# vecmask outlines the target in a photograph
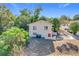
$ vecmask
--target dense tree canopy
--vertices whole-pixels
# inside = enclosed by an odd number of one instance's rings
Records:
[[[20,27],[18,28],[22,28],[28,31],[29,27],[28,28],[28,24],[39,20],[39,16],[42,9],[41,7],[36,7],[34,10],[34,12],[30,10],[24,9],[23,8],[20,12],[20,15],[16,18],[15,22],[15,26]]]
[[[4,31],[8,28],[9,28],[14,25],[15,16],[12,14],[8,8],[5,7],[7,6],[1,5],[0,8],[0,33],[1,35],[2,31]]]
[[[0,55],[8,55],[12,53],[10,52],[12,52],[14,48],[18,48],[18,51],[21,47],[22,49],[24,45],[28,42],[28,38],[29,38],[28,32],[27,32],[22,29],[20,29],[16,27],[11,27],[13,28],[6,30],[8,31],[3,32],[1,36],[0,37]],[[12,55],[14,53],[13,51]]]
[[[60,18],[60,23],[63,24],[67,24],[70,19],[66,16],[64,15],[63,14]]]
[[[40,19],[38,20],[48,20],[48,18],[44,16],[42,16],[38,18]]]
[[[28,24],[31,22],[30,17],[31,19],[31,14],[30,16],[31,12],[29,10],[25,9],[24,9],[20,11],[20,16],[17,17],[15,21],[15,26],[22,28],[26,30],[28,30]]]
[[[54,18],[52,22],[53,22],[53,29],[56,33],[59,29],[60,25],[60,21],[56,18]]]
[[[70,29],[74,35],[79,31],[79,23],[78,22],[74,22],[70,24]]]
[[[37,21],[38,19],[39,21],[39,17],[41,10],[42,12],[42,8],[40,7],[36,7],[34,10],[33,22]]]

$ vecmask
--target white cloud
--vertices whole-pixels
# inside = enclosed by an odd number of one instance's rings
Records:
[[[69,3],[64,3],[66,4],[59,5],[59,8],[64,8],[70,5]]]
[[[64,4],[63,8],[64,7],[65,7],[69,5],[70,4]]]

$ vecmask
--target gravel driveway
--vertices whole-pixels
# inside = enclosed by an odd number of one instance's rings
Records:
[[[43,56],[48,55],[53,52],[55,51],[54,48],[53,41],[44,39],[42,37],[41,39],[35,38],[30,38],[30,41],[28,42],[30,42],[27,47],[27,51],[28,51],[27,55],[30,56]]]

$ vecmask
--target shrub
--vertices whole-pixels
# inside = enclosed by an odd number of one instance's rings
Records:
[[[11,27],[13,28],[6,30],[8,31],[3,32],[1,36],[0,37],[0,55],[9,55],[11,52],[13,48],[18,47],[18,49],[22,48],[27,42],[28,44],[28,39],[29,37],[28,32],[23,30],[24,29],[20,29],[16,27]]]
[[[70,24],[70,29],[74,35],[79,31],[79,27],[78,22],[75,22]]]

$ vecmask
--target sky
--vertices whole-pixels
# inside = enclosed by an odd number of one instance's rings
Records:
[[[43,10],[41,12],[40,16],[54,17],[59,17],[63,15],[65,15],[69,17],[73,17],[75,14],[79,14],[79,3],[24,3],[26,4],[22,3],[15,3],[17,4],[12,3],[8,3],[4,5],[6,5],[6,7],[8,7],[13,14],[18,16],[20,13],[19,11],[25,8],[29,10],[34,10],[35,7],[40,6],[41,6]]]

